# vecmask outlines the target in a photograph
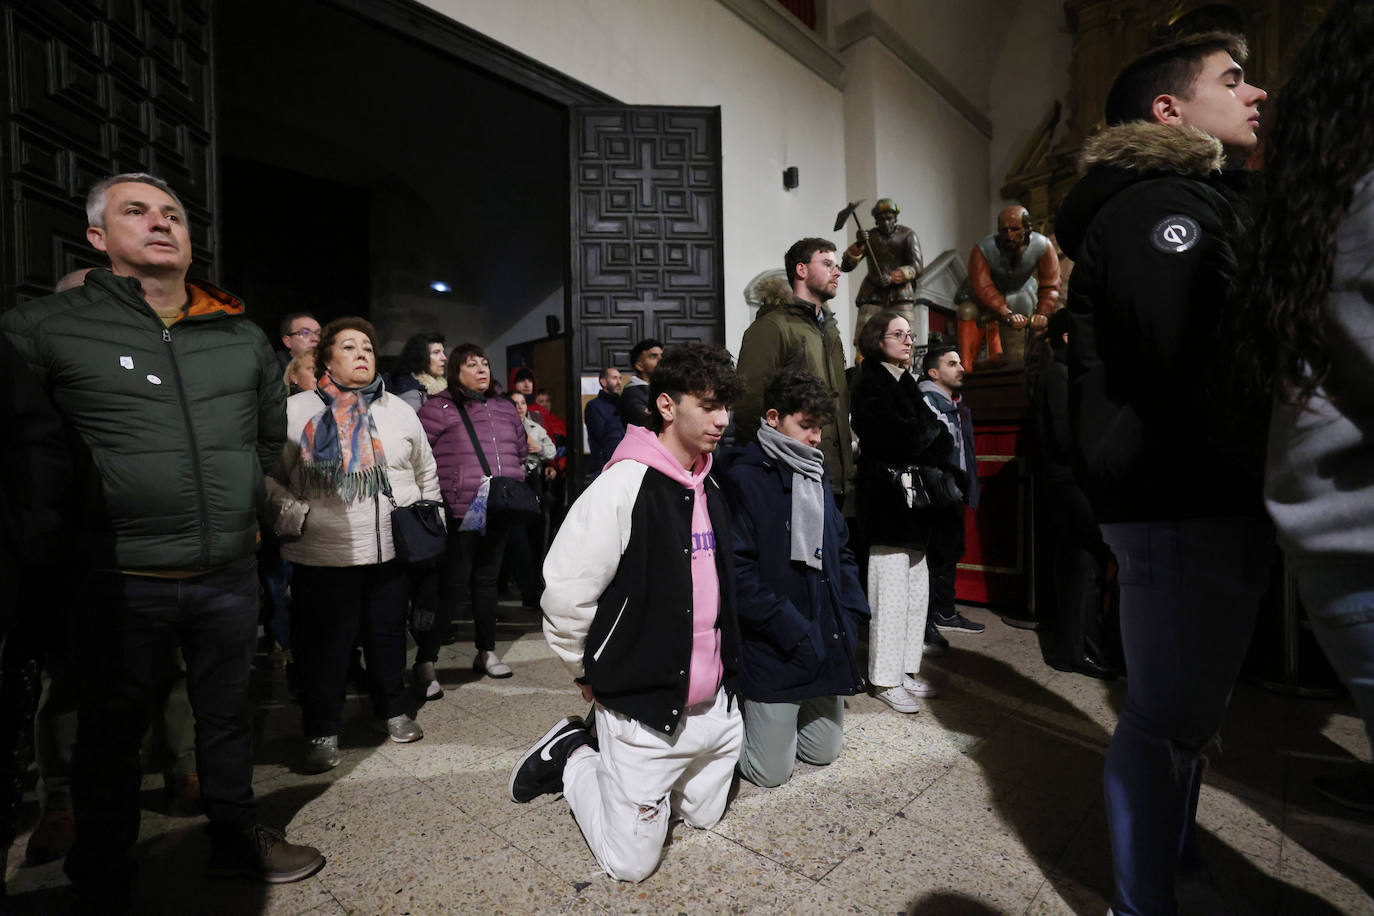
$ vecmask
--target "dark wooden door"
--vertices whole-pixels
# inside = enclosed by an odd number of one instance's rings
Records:
[[[723,306],[719,108],[616,106],[572,109],[572,226],[571,293],[575,371],[589,374],[607,366],[628,368],[629,349],[640,339],[653,336],[668,344],[690,340],[717,341],[724,339]]]
[[[96,181],[113,173],[146,171],[166,179],[187,206],[194,251],[193,276],[215,280],[215,163],[210,0],[0,0],[5,59],[0,74],[0,97],[5,105],[0,147],[0,309],[50,292],[60,275],[83,266],[105,266],[104,259],[86,243],[85,194]]]
[[[653,336],[668,345],[688,341],[722,342],[724,338],[720,116],[719,108],[626,106],[597,106],[571,109],[571,247],[569,292],[572,374],[576,377],[597,373],[603,367],[629,368],[629,351],[637,341]],[[581,442],[579,415],[577,435],[572,440]]]

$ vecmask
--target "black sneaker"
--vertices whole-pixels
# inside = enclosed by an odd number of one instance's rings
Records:
[[[260,825],[237,831],[221,832],[213,838],[208,873],[211,877],[242,878],[276,884],[296,882],[311,876],[323,867],[325,859],[315,847],[289,843],[280,831]]]
[[[949,641],[940,633],[935,624],[933,618],[928,618],[925,626],[923,654],[928,656],[937,657],[945,655],[949,648]]]
[[[512,770],[509,786],[510,796],[515,803],[526,803],[541,795],[561,791],[563,771],[569,756],[575,749],[584,745],[594,745],[582,718],[573,716],[562,719],[525,753]]]
[[[1315,777],[1313,782],[1317,791],[1327,799],[1343,806],[1374,815],[1374,768],[1361,767],[1348,774],[1326,774]]]
[[[973,633],[983,633],[986,625],[970,620],[957,611],[949,617],[937,614],[933,615],[936,628],[943,631],[955,631]]]

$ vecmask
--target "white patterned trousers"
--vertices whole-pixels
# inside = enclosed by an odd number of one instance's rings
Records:
[[[909,548],[875,545],[870,548],[868,571],[868,598],[872,614],[869,631],[869,681],[873,686],[886,689],[901,684],[903,673],[918,674],[923,654],[924,636],[929,603],[929,584],[925,552]]]

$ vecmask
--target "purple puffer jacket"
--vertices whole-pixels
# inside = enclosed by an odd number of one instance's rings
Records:
[[[451,389],[427,399],[418,414],[434,454],[443,498],[453,518],[460,519],[465,515],[484,475]],[[515,406],[503,398],[477,399],[462,393],[459,398],[471,421],[493,475],[524,480],[522,461],[527,452],[527,437]]]

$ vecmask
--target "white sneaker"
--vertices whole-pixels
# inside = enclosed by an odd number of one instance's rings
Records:
[[[901,685],[910,695],[920,698],[932,698],[940,695],[940,690],[933,682],[918,675],[905,674]]]
[[[494,651],[479,651],[473,663],[473,669],[479,673],[483,673],[492,678],[507,678],[512,676],[512,669],[499,658]]]
[[[899,713],[910,714],[918,713],[921,707],[912,696],[904,687],[900,685],[875,694],[875,698],[884,703]]]
[[[417,691],[421,692],[425,701],[437,700],[443,697],[444,691],[438,680],[434,663],[425,662],[416,664],[413,668],[414,681]]]

